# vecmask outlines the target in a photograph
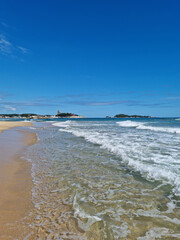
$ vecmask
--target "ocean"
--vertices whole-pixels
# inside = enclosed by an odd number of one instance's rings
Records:
[[[35,220],[30,226],[32,230],[37,231],[39,239],[92,239],[96,240],[133,239],[142,240],[165,239],[180,239],[180,119],[165,119],[151,118],[139,119],[65,119],[50,121],[34,122],[33,130],[37,133],[38,142],[28,148],[23,157],[32,163],[32,175],[34,183],[32,198],[35,208],[34,212]]]

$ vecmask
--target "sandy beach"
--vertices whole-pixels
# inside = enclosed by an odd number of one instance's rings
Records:
[[[0,175],[0,235],[0,239],[6,240],[7,239],[21,239],[20,235],[23,235],[22,227],[19,221],[26,217],[32,208],[31,193],[32,186],[31,171],[31,167],[30,163],[26,161],[21,158],[23,151],[25,147],[32,144],[36,142],[36,134],[32,132],[27,132],[20,128],[14,128],[17,127],[30,126],[33,124],[26,122],[0,122]],[[11,130],[5,131],[7,129]]]
[[[1,132],[8,129],[16,127],[31,126],[32,126],[32,123],[28,122],[18,121],[0,121],[0,132]]]
[[[179,121],[170,119],[156,119],[153,125],[152,119],[134,120],[126,120],[100,119],[93,119],[48,121],[34,122],[33,127],[23,127],[22,122],[13,123],[5,128],[13,128],[0,132],[0,240],[26,240],[47,239],[52,240],[69,239],[85,240],[120,239],[124,240],[161,239],[179,239],[180,210],[179,206],[180,200],[179,175],[180,171],[179,164],[180,140]],[[39,137],[36,143],[36,136]],[[3,123],[4,126],[9,123]]]

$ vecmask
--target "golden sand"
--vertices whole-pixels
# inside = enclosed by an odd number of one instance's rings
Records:
[[[0,132],[3,132],[1,131],[6,130],[14,127],[27,126],[32,126],[32,123],[30,122],[16,121],[17,122],[13,121],[15,122],[11,121],[0,121]]]
[[[22,153],[26,146],[30,145],[36,142],[36,134],[32,132],[25,132],[19,129],[17,131],[11,130],[0,134],[0,194],[0,239],[4,240],[11,239],[24,239],[22,237],[24,230],[19,222],[28,215],[33,207],[31,199],[32,180],[31,175],[31,167],[30,163],[25,160],[21,158]],[[0,131],[15,127],[24,126],[30,126],[33,124],[26,122],[0,122]],[[3,139],[6,139],[7,144],[2,144]],[[8,151],[12,151],[12,155],[7,155]],[[19,134],[20,138],[16,139],[16,133]],[[16,132],[13,135],[13,131]],[[17,144],[16,141],[20,141]]]

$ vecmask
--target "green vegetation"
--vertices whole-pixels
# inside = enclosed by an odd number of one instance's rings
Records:
[[[18,119],[19,117],[28,118],[33,116],[37,116],[37,114],[29,113],[24,113],[22,114],[0,114],[1,117],[6,117],[13,118],[17,117]]]
[[[29,118],[27,117],[37,116],[37,114],[29,113],[24,113],[19,115],[22,117]]]
[[[122,114],[118,114],[113,117],[118,118],[150,118],[150,116],[146,116],[136,115],[130,115]]]
[[[69,113],[60,113],[60,112],[55,116],[65,118],[76,116],[79,116],[77,114]]]
[[[25,113],[19,114],[13,113],[11,114],[0,114],[0,118],[24,118],[29,119],[27,118],[32,119],[30,118],[36,119],[40,119],[53,118],[56,116],[52,115],[40,115],[32,113]],[[76,114],[70,113],[62,113],[59,111],[58,110],[56,117],[61,118],[80,117]]]

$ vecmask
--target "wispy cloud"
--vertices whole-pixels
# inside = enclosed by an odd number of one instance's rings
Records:
[[[10,99],[8,98],[13,96],[13,98],[15,97],[14,95],[1,91],[0,94],[0,109],[3,110],[9,110],[14,111],[18,109],[26,108],[31,107],[46,107],[59,106],[59,102],[56,101],[56,99],[52,99],[49,97],[44,97],[35,99],[27,100],[18,101],[14,100],[8,100]]]
[[[5,104],[4,109],[12,111],[16,111],[16,108],[12,106],[8,105],[6,105]]]
[[[2,91],[0,91],[0,100],[4,100],[3,99],[8,97],[13,95]]]
[[[10,54],[12,53],[12,49],[13,47],[11,43],[7,40],[5,36],[1,34],[0,37],[0,52],[5,55]]]
[[[168,97],[165,99],[176,100],[180,99],[180,96],[175,96],[177,97]]]
[[[10,27],[9,26],[8,24],[3,21],[0,21],[0,25],[1,25],[6,28]]]
[[[14,44],[9,40],[7,38],[4,34],[0,34],[0,54],[4,55],[17,56],[20,54],[23,54],[24,55],[29,53],[30,52],[27,48],[20,46],[16,46],[16,44]]]
[[[44,102],[36,100],[30,100],[28,101],[0,101],[0,105],[1,107],[10,106],[14,108],[30,107],[46,107],[57,106],[60,104],[56,103],[52,103],[54,102],[50,103],[50,102],[48,103],[44,101]]]
[[[90,93],[78,94],[70,94],[58,96],[50,97],[46,96],[37,98],[35,99],[18,101],[14,100],[9,101],[9,97],[13,96],[4,92],[0,92],[0,109],[4,111],[17,111],[15,110],[21,111],[23,108],[23,111],[28,111],[28,108],[36,109],[41,108],[48,109],[52,107],[60,108],[60,105],[64,107],[68,105],[68,107],[77,105],[81,106],[98,108],[99,107],[116,105],[129,107],[133,107],[162,108],[171,108],[175,106],[174,101],[167,101],[167,99],[158,99],[151,101],[150,100],[132,99],[131,94],[128,96],[114,96],[109,95],[108,97],[101,94],[98,95]],[[176,106],[177,108],[177,103]]]
[[[29,50],[28,49],[21,46],[16,47],[24,54],[30,53],[29,52]]]
[[[85,94],[87,93],[83,94],[70,94],[60,95],[56,98],[63,99],[83,99],[81,98],[85,99],[83,98],[89,98],[94,96],[94,94],[90,93]]]
[[[5,27],[9,27],[8,26],[6,23],[2,22],[1,21],[1,25]]]
[[[68,101],[65,103],[69,104],[79,105],[92,106],[104,106],[113,105],[122,104],[126,104],[135,103],[135,101],[70,101],[68,102]]]

